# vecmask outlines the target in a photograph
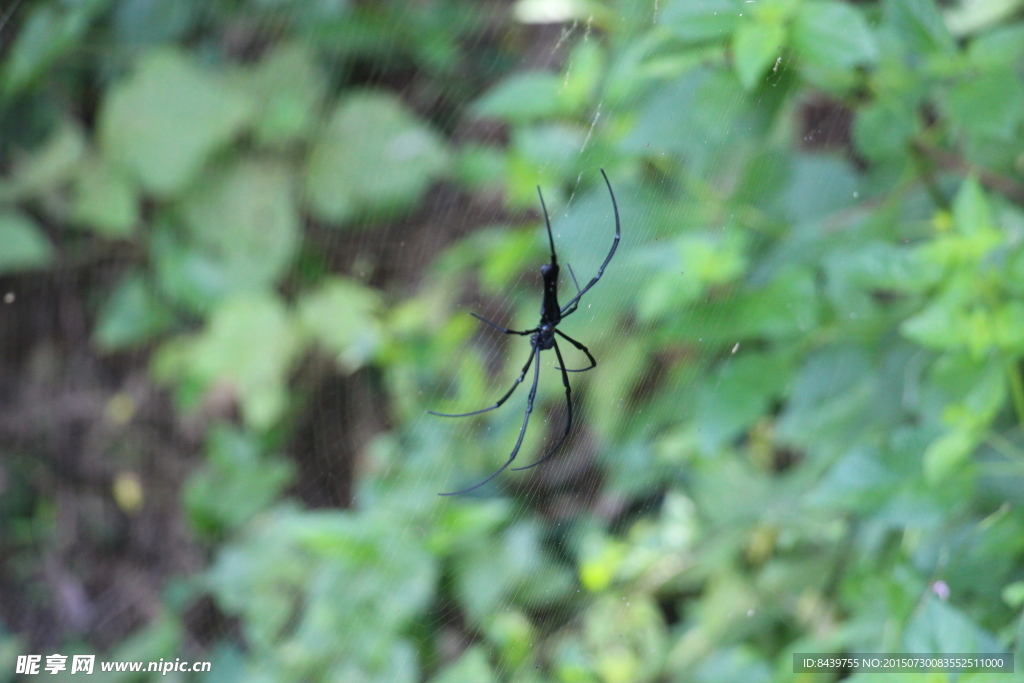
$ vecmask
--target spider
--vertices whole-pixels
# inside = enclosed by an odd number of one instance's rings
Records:
[[[530,337],[530,354],[518,377],[510,389],[492,406],[467,413],[451,414],[427,411],[431,414],[444,417],[469,417],[497,409],[507,401],[525,377],[535,360],[532,386],[528,398],[523,422],[515,445],[507,460],[499,469],[482,481],[471,487],[458,491],[438,494],[442,496],[459,495],[470,492],[486,484],[511,465],[519,451],[533,410],[540,372],[540,353],[554,348],[559,364],[567,402],[567,421],[563,435],[547,454],[532,464],[512,469],[516,471],[532,468],[544,462],[554,454],[566,439],[571,429],[573,415],[569,372],[584,372],[596,368],[597,362],[587,347],[557,329],[559,323],[577,310],[580,299],[599,281],[617,249],[620,239],[620,220],[615,196],[605,171],[601,169],[602,174],[611,198],[615,219],[615,235],[611,248],[596,274],[581,290],[570,265],[569,271],[577,292],[564,306],[559,306],[557,293],[559,268],[549,218],[541,191],[538,185],[538,193],[545,220],[550,248],[550,262],[541,266],[540,271],[543,281],[543,294],[538,327],[521,331],[507,329],[475,313],[470,315],[503,333]],[[587,368],[567,370],[555,335],[561,337],[586,355],[590,363]]]

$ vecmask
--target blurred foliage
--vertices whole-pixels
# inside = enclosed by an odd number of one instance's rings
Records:
[[[792,673],[792,652],[1012,651],[1024,657],[1024,513],[1024,381],[1024,27],[1019,0],[937,4],[932,0],[672,0],[610,3],[521,0],[512,7],[448,0],[413,3],[149,0],[28,1],[6,34],[0,81],[0,275],[57,271],[106,252],[131,254],[118,283],[96,285],[92,340],[97,354],[143,352],[184,415],[225,392],[240,406],[238,421],[208,427],[204,463],[181,493],[192,532],[210,544],[211,567],[168,591],[162,617],[106,655],[110,660],[178,657],[185,606],[206,593],[240,625],[209,647],[213,681],[546,681],[577,682],[834,680]],[[472,496],[441,499],[436,493],[476,482],[501,463],[522,419],[514,403],[469,423],[422,419],[423,409],[486,406],[519,368],[521,344],[496,357],[465,312],[462,293],[473,286],[510,306],[509,326],[535,325],[543,247],[534,187],[545,190],[562,256],[585,278],[605,255],[613,224],[597,168],[606,168],[622,207],[623,247],[566,331],[590,345],[601,365],[573,381],[583,407],[572,462],[592,451],[590,469],[547,485],[508,472]],[[371,366],[384,383],[390,427],[361,455],[352,510],[305,510],[285,493],[295,473],[281,450],[307,400],[293,379],[318,354],[341,376]],[[411,215],[437,185],[500,200],[513,218],[450,244],[410,292],[332,265],[310,230],[367,240]],[[563,23],[559,68],[521,68],[521,44],[484,42],[479,31],[494,19],[521,37],[539,21]],[[544,447],[541,412],[562,406],[559,380],[550,372],[520,458],[529,463]],[[501,123],[501,143],[454,134],[480,121]],[[382,74],[413,72],[415,84],[365,77],[367,63]],[[227,35],[256,31],[251,50],[231,51]],[[0,639],[0,663],[19,649]],[[953,680],[904,674],[900,681]]]

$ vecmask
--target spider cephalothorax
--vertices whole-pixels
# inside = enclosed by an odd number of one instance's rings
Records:
[[[577,292],[565,306],[559,306],[557,293],[559,268],[548,214],[539,186],[538,190],[549,240],[551,261],[540,268],[544,288],[538,327],[528,330],[520,331],[507,329],[475,313],[471,313],[474,317],[506,334],[530,336],[531,352],[513,386],[493,406],[463,414],[446,414],[433,411],[427,411],[435,415],[447,417],[466,417],[480,414],[500,407],[523,381],[532,363],[541,351],[553,349],[557,356],[566,394],[567,408],[567,420],[563,436],[543,457],[531,464],[513,470],[525,470],[540,464],[552,456],[567,438],[572,424],[572,403],[568,372],[583,372],[595,368],[597,363],[587,347],[557,329],[557,324],[576,311],[580,298],[598,282],[616,251],[620,238],[620,220],[615,196],[606,174],[602,168],[601,172],[611,197],[615,220],[615,236],[610,250],[599,268],[596,276],[581,290],[570,265],[569,271]],[[533,408],[539,380],[540,358],[536,358],[533,380],[521,429],[516,443],[507,461],[495,472],[479,483],[466,489],[441,495],[456,495],[469,492],[487,483],[509,466],[515,459],[521,446]],[[590,362],[588,367],[581,369],[566,369],[555,335],[561,337],[585,354]]]

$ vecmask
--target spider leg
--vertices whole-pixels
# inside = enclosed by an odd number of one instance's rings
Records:
[[[447,414],[429,410],[427,412],[433,415],[445,417],[466,417],[476,415],[496,409],[502,405],[508,399],[523,380],[537,352],[536,346],[531,346],[531,352],[529,357],[520,374],[510,389],[492,406],[479,410],[462,414]]]
[[[485,479],[471,487],[459,491],[439,494],[437,495],[446,496],[459,495],[470,492],[486,484],[507,468],[515,459],[519,451],[532,413],[539,380],[539,373],[540,363],[539,358],[534,366],[534,375],[533,384],[530,392],[528,398],[522,426],[515,446],[506,462],[497,470]],[[531,360],[535,354],[539,353],[535,346],[531,354]],[[524,367],[524,374],[526,370]]]
[[[549,238],[549,242],[551,253],[551,263],[557,263],[557,259],[553,239],[550,221],[542,193],[539,184],[537,188],[544,215],[547,231]]]
[[[605,171],[601,169],[602,176],[603,176],[611,197],[615,219],[615,236],[611,248],[601,266],[599,267],[597,275],[580,291],[561,308],[561,317],[565,318],[576,310],[579,301],[582,296],[600,280],[606,267],[609,263],[616,252],[620,239],[621,226],[619,213],[615,196]]]
[[[506,334],[529,335],[537,330],[518,331],[507,329],[482,316],[472,312],[469,314],[492,327]]]
[[[563,367],[561,369],[563,384],[565,388],[568,413],[565,430],[560,440],[550,449],[546,455],[535,462],[529,465],[523,467],[513,468],[514,471],[524,470],[529,469],[541,464],[550,458],[559,448],[563,444],[570,432],[572,421],[572,411],[571,388],[566,370],[564,368],[564,363],[556,340],[554,343],[554,349],[558,358],[559,362]]]
[[[578,294],[582,293],[581,292],[578,282],[571,266],[571,264],[566,263],[569,270],[572,280],[573,281]]]
[[[567,372],[585,372],[590,370],[597,366],[597,362],[590,352],[588,348],[584,345],[565,334],[556,328],[555,333],[561,336],[572,344],[579,350],[585,353],[591,364],[589,367],[582,369],[566,369]],[[555,369],[561,370],[561,367]]]

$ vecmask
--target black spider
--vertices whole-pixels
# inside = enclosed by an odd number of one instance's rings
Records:
[[[560,364],[556,369],[560,370],[565,389],[568,410],[566,427],[563,436],[545,456],[531,464],[513,470],[525,470],[541,464],[553,455],[566,439],[570,431],[572,422],[572,403],[568,372],[583,372],[595,368],[597,363],[587,347],[557,329],[559,322],[576,311],[581,297],[597,283],[616,251],[620,238],[620,221],[616,200],[607,176],[602,168],[601,172],[610,193],[615,217],[615,236],[611,248],[595,276],[584,288],[580,289],[571,267],[569,268],[577,293],[565,306],[559,307],[557,295],[559,267],[555,250],[548,213],[539,187],[538,192],[545,219],[551,252],[551,262],[540,267],[544,288],[539,325],[535,328],[523,331],[509,330],[475,313],[471,313],[474,317],[504,333],[524,336],[530,335],[531,349],[530,356],[512,387],[493,406],[464,414],[446,414],[428,410],[430,414],[446,417],[467,417],[490,411],[500,407],[523,381],[531,365],[540,352],[553,348]],[[438,494],[443,496],[458,495],[469,492],[487,483],[509,466],[515,459],[522,443],[532,411],[538,384],[540,360],[536,358],[532,388],[529,394],[523,422],[517,441],[506,463],[490,476],[472,487],[460,491]],[[591,364],[587,368],[571,370],[566,368],[555,335],[560,336],[586,355]]]

